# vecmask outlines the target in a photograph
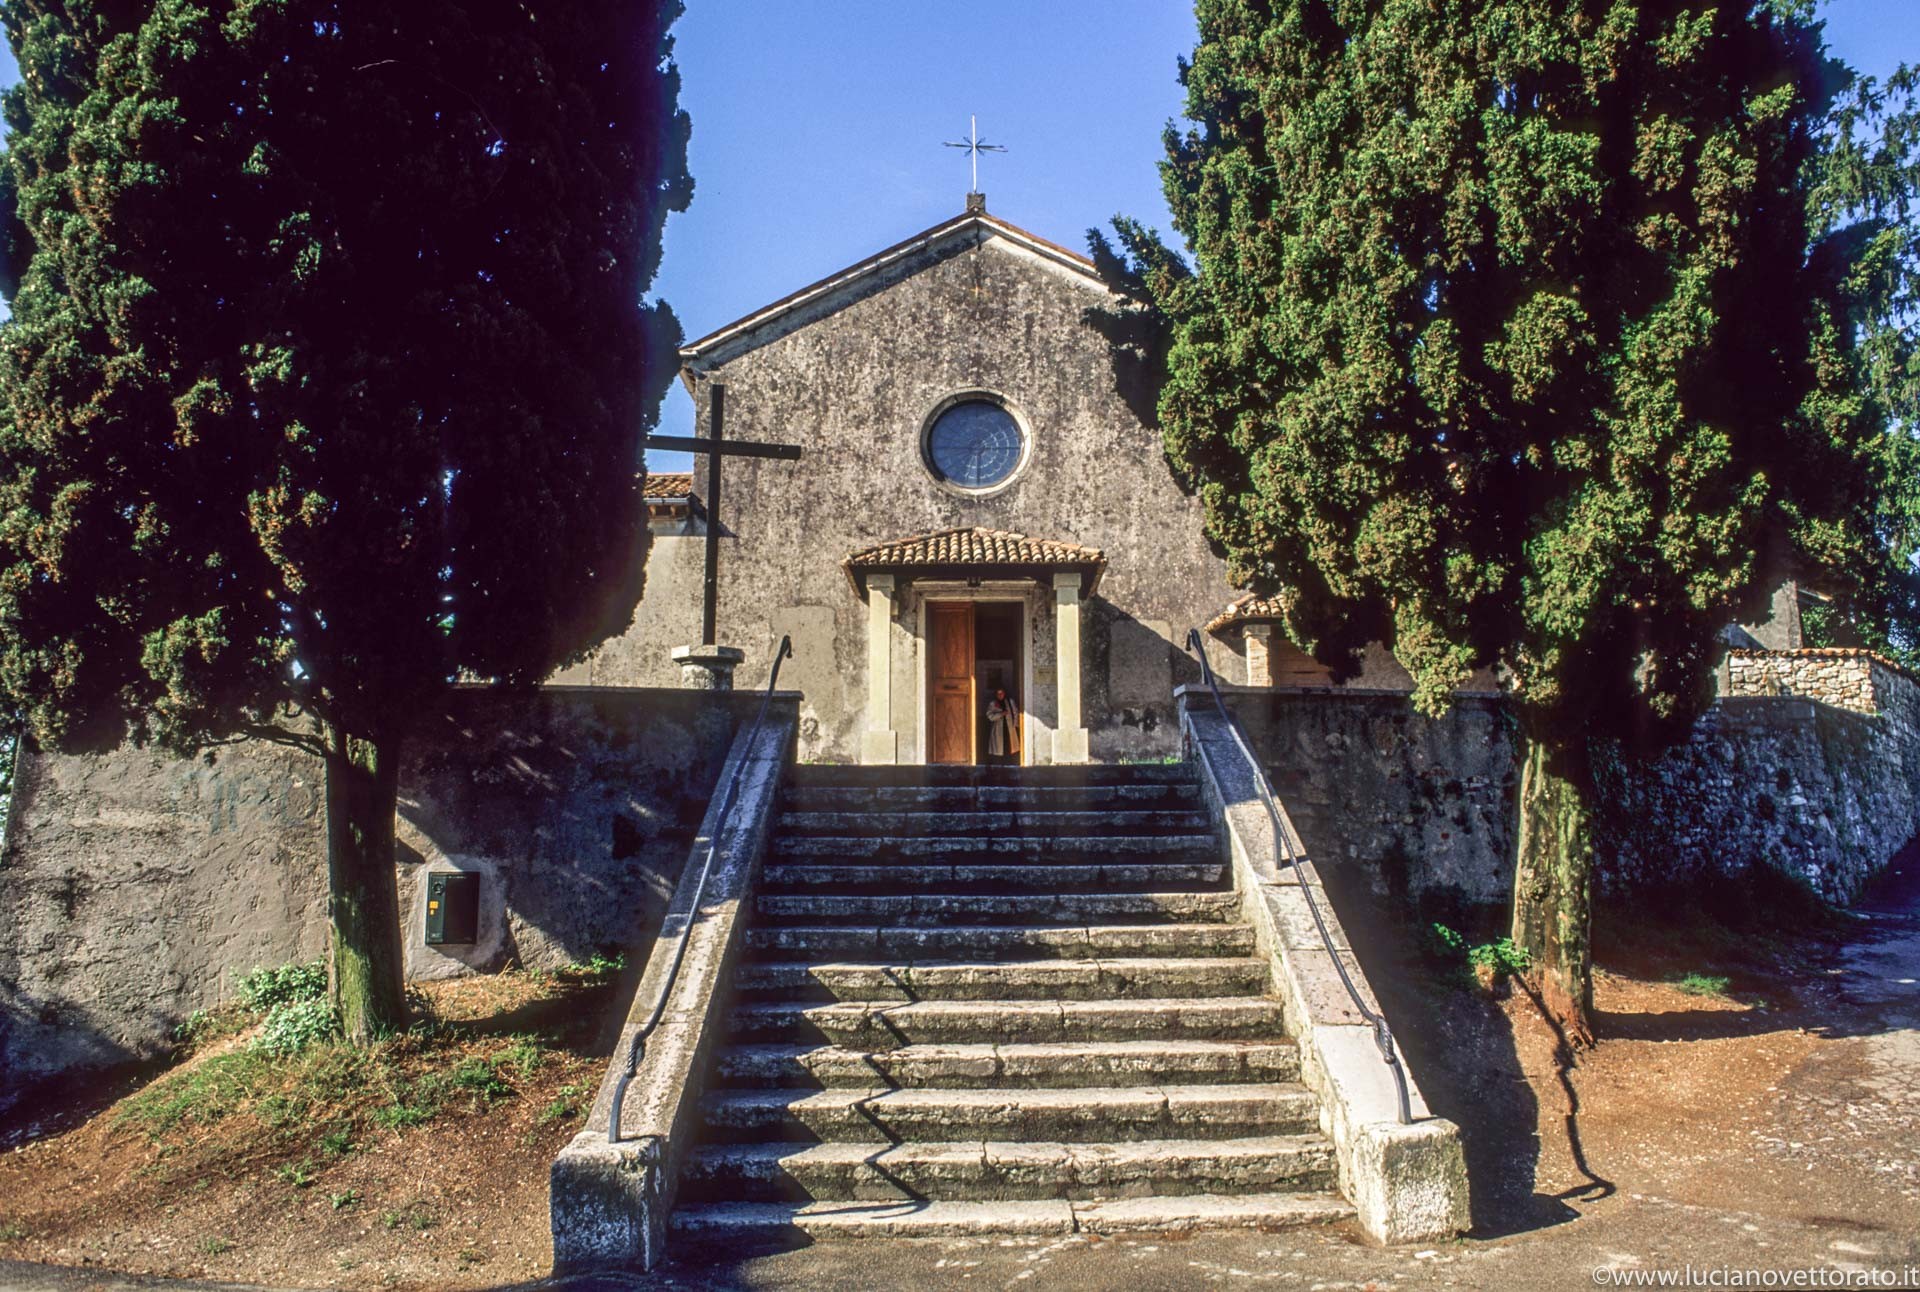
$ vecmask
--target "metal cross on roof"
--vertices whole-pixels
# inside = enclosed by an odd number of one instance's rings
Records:
[[[983,152],[1007,152],[1005,147],[984,142],[979,139],[977,127],[977,116],[970,116],[970,132],[968,140],[956,142],[945,142],[943,146],[966,149],[970,155],[972,175],[971,193],[980,193],[978,177],[978,155]]]

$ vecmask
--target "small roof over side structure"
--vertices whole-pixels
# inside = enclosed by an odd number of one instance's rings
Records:
[[[1250,593],[1234,600],[1204,626],[1208,633],[1218,633],[1246,623],[1269,623],[1283,621],[1285,614],[1286,593],[1282,592],[1267,596]]]
[[[968,210],[728,324],[684,346],[679,352],[684,380],[691,381],[692,370],[705,371],[833,313],[844,306],[959,251],[995,242],[1094,292],[1111,295],[1091,259],[987,213],[982,202],[970,202]]]
[[[977,578],[987,573],[999,577],[1038,577],[1058,571],[1079,571],[1084,579],[1083,595],[1091,597],[1107,562],[1101,550],[1061,541],[1030,538],[1022,534],[975,527],[952,529],[897,539],[857,551],[844,558],[843,567],[856,595],[864,595],[868,573],[887,573],[927,578]]]

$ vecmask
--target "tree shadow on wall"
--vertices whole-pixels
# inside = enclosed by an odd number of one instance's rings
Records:
[[[1422,933],[1429,921],[1410,907],[1371,893],[1345,868],[1332,865],[1321,870],[1359,961],[1395,1029],[1393,1034],[1433,1113],[1459,1125],[1470,1189],[1472,1236],[1494,1238],[1562,1224],[1579,1216],[1569,1202],[1594,1201],[1613,1192],[1613,1185],[1588,1165],[1579,1139],[1577,1099],[1562,1070],[1563,1089],[1572,1100],[1562,1128],[1587,1181],[1572,1189],[1550,1194],[1536,1187],[1542,1138],[1553,1121],[1529,1082],[1509,1019],[1489,994],[1461,984],[1459,967],[1443,968],[1422,952]],[[1447,912],[1450,927],[1474,927],[1471,915]]]

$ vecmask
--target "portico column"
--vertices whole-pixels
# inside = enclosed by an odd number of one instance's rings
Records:
[[[1053,744],[1054,762],[1059,763],[1085,763],[1089,761],[1088,734],[1083,724],[1081,640],[1081,574],[1077,572],[1058,572],[1053,577],[1056,601],[1058,725]]]
[[[898,761],[897,734],[893,727],[891,683],[891,629],[894,608],[895,576],[886,574],[869,574],[866,580],[869,607],[867,672],[868,684],[866,729],[862,734],[862,762],[866,764],[893,764]]]
[[[1267,623],[1250,623],[1243,626],[1245,643],[1247,678],[1248,687],[1271,687],[1273,682],[1269,642],[1273,626]]]

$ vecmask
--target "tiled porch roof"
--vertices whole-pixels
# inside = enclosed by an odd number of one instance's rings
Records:
[[[896,539],[856,551],[844,559],[843,567],[859,593],[867,573],[900,571],[924,574],[947,571],[976,574],[990,570],[1019,575],[1059,569],[1080,569],[1089,576],[1085,594],[1090,595],[1106,562],[1102,551],[1068,542],[1033,538],[1023,534],[973,527],[946,530]]]

